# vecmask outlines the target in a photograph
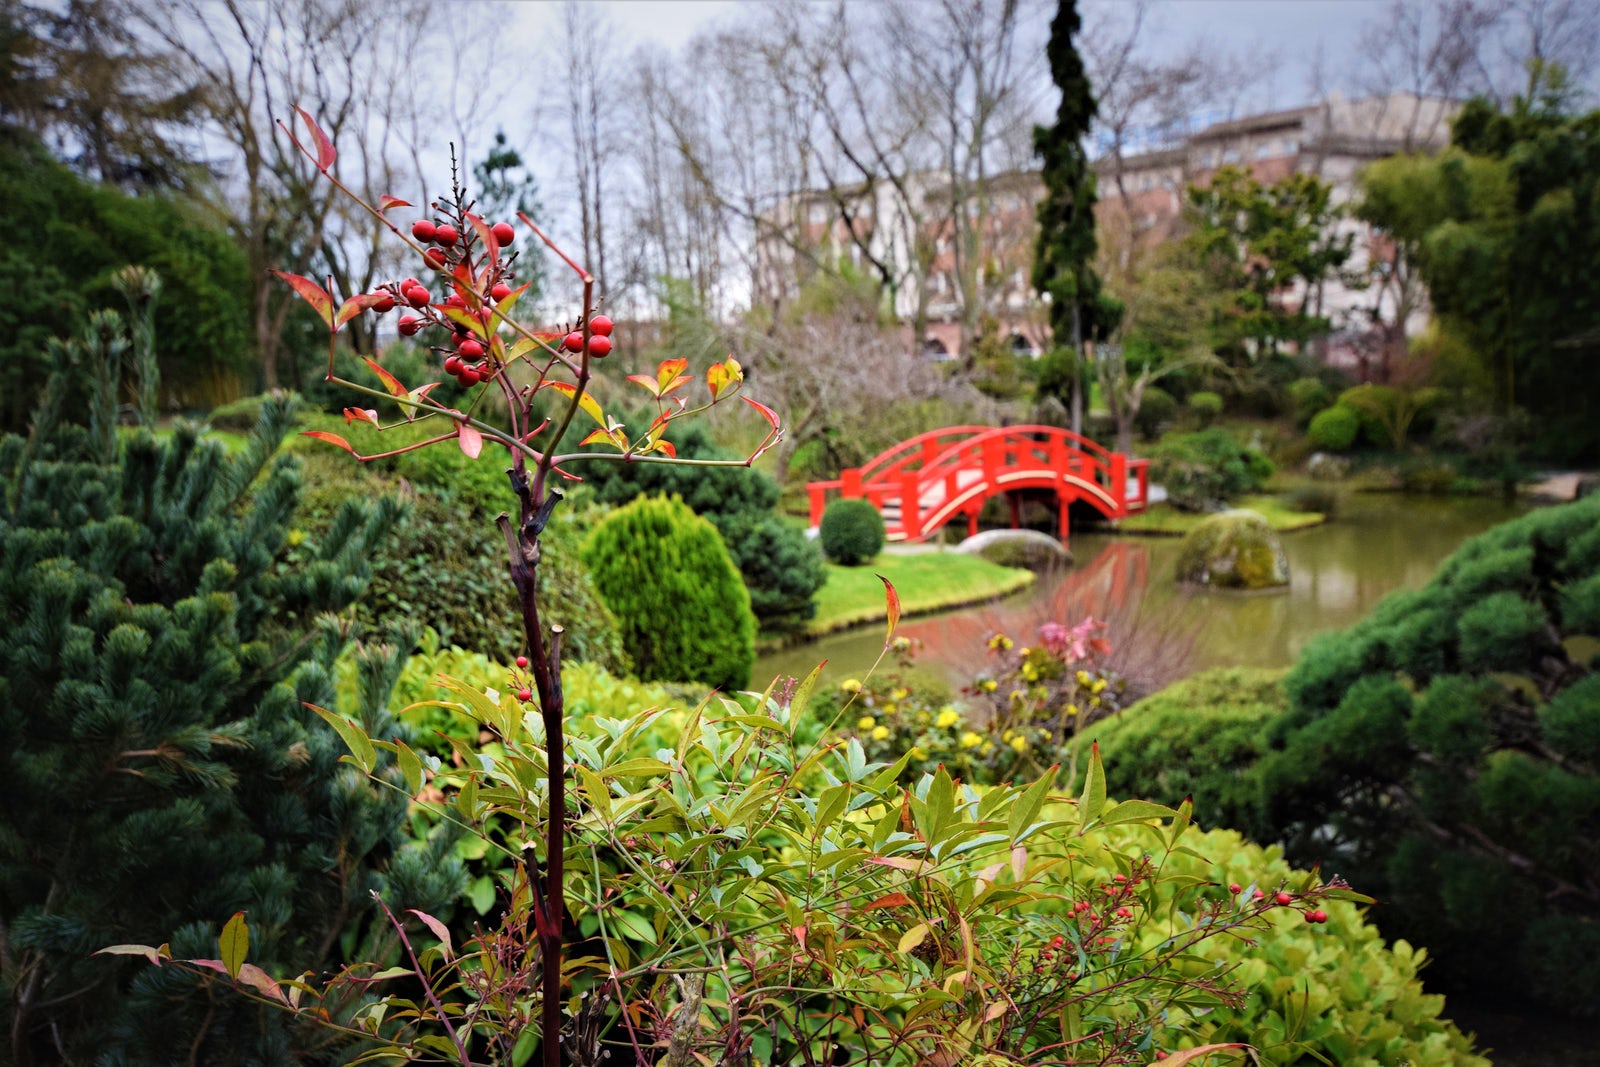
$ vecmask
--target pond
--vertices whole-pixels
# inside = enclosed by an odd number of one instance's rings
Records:
[[[1209,666],[1289,666],[1316,633],[1352,625],[1392,590],[1419,588],[1464,540],[1520,513],[1517,507],[1482,498],[1437,498],[1354,492],[1343,496],[1336,521],[1283,537],[1291,578],[1288,590],[1255,594],[1188,590],[1173,580],[1178,538],[1132,538],[1100,533],[1077,534],[1071,539],[1076,565],[1042,577],[1033,589],[996,603],[903,621],[899,632],[922,642],[921,666],[959,686],[983,665],[985,639],[997,629],[1027,642],[1040,623],[1052,619],[1076,622],[1087,613],[1109,621],[1111,640],[1126,646],[1133,659],[1125,670],[1136,684],[1143,673],[1152,685]],[[803,676],[825,659],[824,679],[833,682],[865,674],[883,646],[882,623],[760,657],[752,677],[761,685],[779,673]]]

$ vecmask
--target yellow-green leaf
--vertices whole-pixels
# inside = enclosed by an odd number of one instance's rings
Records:
[[[230,979],[237,979],[247,956],[249,945],[249,930],[242,911],[234,914],[224,926],[219,937],[219,953],[221,961],[226,969]]]
[[[305,706],[319,715],[336,731],[350,750],[355,764],[365,773],[371,774],[376,764],[376,753],[370,741],[362,728],[351,720],[315,705],[307,704]]]

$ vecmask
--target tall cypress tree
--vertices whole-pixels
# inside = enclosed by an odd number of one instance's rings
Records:
[[[177,956],[215,956],[217,928],[236,910],[250,917],[252,962],[272,970],[330,967],[378,890],[428,908],[454,892],[449,858],[400,847],[408,798],[339,763],[344,745],[305,703],[330,704],[333,660],[347,644],[347,627],[328,613],[348,606],[366,582],[366,560],[398,514],[394,503],[351,505],[318,544],[301,543],[293,566],[285,558],[298,495],[298,462],[277,452],[291,415],[286,402],[270,402],[249,445],[232,455],[188,425],[165,437],[117,428],[120,367],[129,345],[115,312],[91,315],[80,340],[55,346],[56,367],[28,437],[0,438],[0,765],[0,996],[6,1063],[285,1063],[308,1058],[282,1016],[218,989],[195,996],[193,979],[172,969],[92,953],[117,943],[171,941]],[[362,719],[381,736],[396,735],[383,698],[399,667],[395,649],[373,649],[365,663]],[[65,401],[73,377],[91,380],[86,411]],[[134,348],[149,344],[149,331],[135,329]]]
[[[1072,40],[1082,27],[1075,0],[1059,0],[1047,48],[1052,77],[1062,94],[1054,125],[1034,127],[1034,147],[1043,160],[1042,177],[1047,192],[1037,212],[1039,228],[1032,280],[1035,290],[1050,297],[1050,319],[1054,342],[1053,360],[1072,360],[1071,430],[1082,432],[1084,400],[1083,341],[1104,339],[1120,318],[1120,306],[1102,294],[1100,281],[1090,265],[1096,250],[1094,209],[1095,181],[1083,144],[1096,114],[1096,104],[1084,65]]]

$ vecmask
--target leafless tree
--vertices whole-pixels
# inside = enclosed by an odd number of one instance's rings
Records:
[[[614,101],[607,78],[604,43],[612,34],[601,8],[574,0],[566,0],[562,8],[563,48],[567,62],[563,85],[565,112],[570,138],[566,148],[574,170],[572,186],[577,190],[584,265],[596,279],[598,293],[608,295],[606,224],[607,195],[614,165],[613,152]]]

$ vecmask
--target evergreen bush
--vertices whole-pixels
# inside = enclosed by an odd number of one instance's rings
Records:
[[[1336,404],[1319,412],[1310,419],[1306,432],[1315,446],[1321,449],[1332,452],[1345,452],[1354,446],[1362,428],[1362,417],[1357,411],[1340,404]]]
[[[1159,436],[1161,429],[1176,417],[1178,410],[1178,402],[1169,392],[1157,386],[1148,386],[1143,393],[1135,424],[1140,434],[1147,440],[1154,440]]]
[[[1221,414],[1224,407],[1223,399],[1218,393],[1207,391],[1201,391],[1190,394],[1187,400],[1188,408],[1201,428],[1209,428]]]
[[[1428,946],[1441,959],[1441,977],[1456,983],[1487,982],[1499,989],[1508,979],[1568,1010],[1593,1016],[1598,1005],[1589,992],[1600,982],[1600,899],[1588,888],[1600,883],[1600,766],[1595,761],[1600,714],[1594,655],[1600,627],[1600,498],[1590,498],[1508,522],[1466,543],[1421,590],[1392,595],[1354,628],[1314,640],[1284,683],[1292,706],[1268,731],[1270,749],[1253,771],[1261,802],[1252,827],[1259,840],[1283,840],[1293,861],[1338,869],[1385,901],[1384,929]]]
[[[333,660],[349,639],[347,626],[324,613],[347,608],[367,583],[367,559],[398,518],[399,506],[387,498],[347,502],[317,546],[292,567],[282,567],[299,491],[298,463],[277,448],[292,419],[285,400],[267,401],[253,438],[234,456],[187,424],[159,439],[143,427],[125,436],[115,430],[119,348],[88,343],[51,377],[29,437],[0,439],[0,737],[0,1000],[6,1007],[11,1060],[44,1062],[275,1064],[295,1060],[298,1037],[284,1016],[242,998],[196,998],[193,976],[91,954],[106,946],[170,935],[177,950],[216,954],[215,928],[233,912],[246,911],[257,925],[252,957],[263,967],[320,969],[335,964],[341,938],[356,939],[377,890],[403,906],[433,906],[453,895],[456,867],[434,851],[400,849],[407,804],[391,762],[372,780],[339,763],[344,744],[306,704],[330,701]],[[364,727],[388,737],[398,730],[374,684],[358,713]],[[87,428],[66,422],[68,377],[91,383]],[[378,681],[399,669],[395,648],[366,649],[367,676]],[[111,325],[96,316],[90,333]]]
[[[1169,435],[1152,452],[1151,478],[1166,487],[1170,503],[1184,511],[1219,510],[1231,497],[1260,490],[1273,472],[1273,464],[1258,449],[1244,445],[1220,427],[1194,433]]]
[[[1289,384],[1287,390],[1296,424],[1301,427],[1305,427],[1315,415],[1331,405],[1333,398],[1332,394],[1326,383],[1316,377],[1305,377],[1296,379]]]
[[[751,607],[763,631],[786,632],[800,629],[816,614],[815,595],[827,578],[822,552],[800,531],[772,513],[743,512],[711,517],[741,573],[750,597]]]
[[[623,643],[641,680],[696,681],[725,689],[741,689],[749,684],[756,625],[748,593],[716,528],[677,498],[642,497],[608,515],[593,530],[582,551],[598,592],[618,619]]]
[[[843,566],[855,566],[868,562],[883,549],[886,537],[882,516],[869,501],[856,499],[840,499],[828,505],[820,522],[819,541],[826,556],[834,562]]]

